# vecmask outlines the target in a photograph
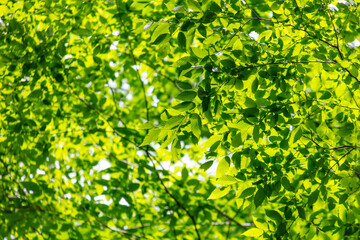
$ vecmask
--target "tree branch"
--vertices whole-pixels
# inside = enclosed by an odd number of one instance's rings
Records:
[[[194,226],[198,239],[201,240],[201,237],[197,227],[196,221],[194,217],[184,205],[175,197],[165,185],[156,168],[151,155],[150,155],[148,151],[146,151],[147,156],[153,164],[154,166],[154,170],[162,186],[167,194],[175,201],[178,206],[184,210],[191,220]]]
[[[223,212],[219,209],[214,206],[213,208],[221,215],[228,219],[229,221],[233,222],[240,227],[246,230],[248,228],[244,226],[240,223],[234,219]]]

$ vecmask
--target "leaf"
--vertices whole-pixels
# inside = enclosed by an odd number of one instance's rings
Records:
[[[257,218],[253,216],[255,215],[252,215],[253,221],[256,227],[265,231],[268,231],[269,229],[268,224],[267,226],[267,221],[266,221],[263,219]]]
[[[258,142],[259,140],[259,131],[260,127],[257,125],[255,125],[253,131],[253,138],[255,142]]]
[[[294,130],[292,130],[290,138],[289,143],[290,144],[296,143],[302,136],[302,131],[301,126],[299,126]]]
[[[42,192],[38,184],[34,182],[30,181],[26,181],[21,183],[23,186],[23,187],[27,189],[27,190],[30,194],[34,194],[36,196],[40,196]],[[29,192],[32,191],[32,193]]]
[[[237,179],[233,177],[228,175],[225,175],[217,179],[217,184],[225,185],[229,185],[239,182],[236,180]]]
[[[171,35],[168,34],[163,34],[159,36],[157,37],[159,38],[154,39],[156,40],[151,43],[154,45],[158,45],[165,41],[165,39]]]
[[[236,79],[235,86],[236,89],[239,90],[243,89],[244,85],[242,80],[238,79]]]
[[[185,180],[187,179],[189,175],[188,171],[186,167],[184,167],[183,169],[182,167],[181,176],[183,181],[187,181]]]
[[[28,98],[39,99],[42,95],[42,91],[41,89],[37,89],[33,91],[29,94]]]
[[[247,97],[246,96],[245,102],[246,103],[244,103],[246,107],[251,108],[256,108],[257,106],[256,102],[252,99]]]
[[[278,226],[276,233],[276,236],[281,237],[286,234],[287,226],[286,222],[281,222]]]
[[[201,128],[202,126],[201,119],[198,114],[192,114],[190,119],[191,123],[191,129],[193,134],[199,139],[200,139],[201,133]]]
[[[260,229],[256,228],[252,228],[248,230],[247,229],[244,233],[240,234],[243,235],[247,237],[260,237],[262,235],[264,231]]]
[[[197,95],[198,94],[194,91],[185,91],[181,92],[178,96],[177,94],[176,99],[178,99],[184,101],[192,101]]]
[[[228,171],[230,166],[229,167],[229,162],[225,159],[227,158],[222,158],[219,163],[217,167],[216,174],[217,177],[219,178],[225,175],[227,171]]]
[[[169,43],[164,43],[164,45],[163,43],[159,49],[158,54],[158,58],[162,59],[166,57],[169,53],[170,51],[170,47]]]
[[[267,31],[263,31],[260,35],[259,38],[260,42],[266,42],[269,40],[272,35],[272,30],[265,30]],[[263,41],[262,40],[263,38]]]
[[[192,102],[183,102],[177,105],[173,106],[173,109],[175,109],[179,111],[186,112],[184,111],[189,111],[195,108],[196,105]]]
[[[147,122],[143,124],[138,128],[141,129],[150,129],[154,127],[153,123],[151,122]]]
[[[308,198],[308,206],[312,206],[317,200],[319,195],[319,190],[314,190],[316,191],[312,192]]]
[[[305,215],[305,211],[304,208],[300,207],[297,207],[298,214],[300,218],[305,219],[306,219]]]
[[[270,218],[278,222],[281,222],[282,221],[282,217],[279,212],[278,212],[275,210],[265,210],[266,215]]]
[[[193,87],[190,83],[183,81],[176,81],[176,83],[180,88],[185,89],[192,89]]]
[[[284,188],[289,191],[293,191],[292,185],[291,184],[288,178],[284,177],[281,179],[281,183]]]
[[[257,78],[252,82],[251,89],[252,93],[255,93],[257,91],[259,83]]]
[[[187,0],[188,7],[194,11],[201,11],[201,5],[199,4],[197,0]]]
[[[136,183],[131,183],[129,186],[129,192],[133,192],[137,190],[139,188],[140,184]]]
[[[150,129],[148,133],[145,137],[143,141],[140,146],[140,147],[148,145],[152,142],[156,141],[159,134],[161,130],[162,129],[156,128],[152,128],[154,129]]]
[[[207,37],[207,33],[206,28],[203,24],[200,24],[197,29],[200,34],[204,37],[206,38]]]
[[[232,160],[234,164],[236,169],[238,170],[241,169],[241,153],[239,152],[235,152],[232,156]]]
[[[230,190],[230,187],[226,187],[224,188],[218,188],[214,189],[210,196],[209,195],[208,199],[218,199],[226,195],[227,195]]]
[[[235,60],[233,60],[229,58],[228,59],[224,59],[220,61],[224,68],[230,69],[236,67],[236,65],[234,61]]]
[[[214,161],[208,161],[204,163],[200,166],[200,169],[203,169],[205,171],[209,169],[213,164]]]
[[[233,50],[242,50],[243,49],[243,45],[241,40],[239,39],[237,39],[233,45]]]
[[[254,203],[256,207],[260,206],[263,202],[265,199],[266,195],[264,189],[265,188],[260,187],[256,193],[254,199]]]
[[[181,115],[177,116],[175,116],[169,119],[166,123],[164,127],[164,129],[171,129],[175,127],[178,127],[181,122],[185,119],[185,117]]]
[[[169,30],[169,25],[170,24],[162,22],[164,23],[160,23],[157,27],[153,32],[151,36],[151,38],[150,42],[152,43],[156,42],[158,38],[162,35],[162,36],[166,35],[165,36],[170,33]]]
[[[179,47],[184,50],[186,49],[186,37],[184,33],[183,32],[179,32],[177,38]]]
[[[236,148],[240,146],[243,143],[242,140],[241,132],[236,133],[231,139],[231,142],[232,146]]]
[[[240,198],[246,198],[253,195],[256,189],[255,187],[250,187],[246,189],[241,193]]]

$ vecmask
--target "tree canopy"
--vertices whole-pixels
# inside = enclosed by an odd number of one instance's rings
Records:
[[[360,89],[359,69],[360,63],[360,10],[358,1],[298,0],[241,0],[97,0],[34,0],[20,1],[0,0],[0,237],[6,239],[248,239],[358,239],[360,235],[360,155]]]

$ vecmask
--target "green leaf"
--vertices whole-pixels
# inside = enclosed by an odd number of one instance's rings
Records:
[[[169,119],[166,123],[164,127],[164,129],[171,129],[175,127],[178,127],[185,118],[184,116],[180,115],[179,116],[175,116]]]
[[[38,184],[34,182],[30,181],[26,181],[21,183],[26,190],[31,194],[34,194],[36,196],[40,196],[42,192]],[[29,192],[32,191],[32,193]]]
[[[200,34],[204,37],[206,38],[207,37],[207,33],[206,28],[203,24],[200,24],[197,29]]]
[[[201,6],[197,0],[187,0],[188,7],[194,11],[201,11]]]
[[[170,47],[169,43],[165,43],[161,45],[158,52],[158,58],[162,59],[166,57],[169,53],[170,51]]]
[[[272,219],[278,222],[281,222],[282,221],[282,217],[279,212],[278,212],[275,210],[265,210],[266,216],[267,216]]]
[[[306,219],[305,215],[305,211],[304,208],[300,207],[297,207],[298,214],[300,218],[305,219]]]
[[[293,191],[292,185],[291,184],[288,178],[284,177],[281,179],[281,183],[284,188],[289,191]]]
[[[265,231],[268,231],[269,229],[269,228],[267,223],[268,222],[263,219],[257,218],[253,216],[255,215],[252,215],[253,221],[256,227]]]
[[[191,129],[193,134],[199,139],[200,139],[201,133],[201,128],[202,126],[201,119],[198,114],[192,114],[191,117],[190,122],[191,120]]]
[[[33,91],[29,94],[28,98],[39,99],[42,95],[42,91],[41,89],[37,89]]]
[[[153,43],[157,41],[158,41],[159,37],[161,36],[165,36],[169,34],[169,25],[170,24],[162,22],[164,23],[160,23],[156,29],[152,33],[150,42]],[[161,37],[163,38],[165,37]],[[159,44],[158,42],[157,44]]]
[[[234,135],[233,136],[231,140],[231,142],[232,146],[236,148],[240,146],[243,143],[242,140],[241,132],[239,132]]]
[[[314,190],[316,191],[312,192],[308,198],[308,206],[312,206],[317,200],[319,195],[319,190]]]
[[[301,126],[297,127],[296,129],[292,130],[290,138],[289,143],[290,144],[296,143],[302,136],[302,131]]]
[[[185,89],[192,89],[193,87],[190,83],[183,81],[176,81],[176,83],[180,88]]]
[[[184,167],[181,172],[181,176],[183,181],[186,181],[187,177],[188,179],[189,174],[187,168]]]
[[[236,79],[235,86],[236,89],[239,90],[243,89],[244,85],[242,80],[238,79]]]
[[[253,138],[255,142],[258,142],[259,140],[259,131],[260,127],[257,125],[255,125],[253,131]]]
[[[223,188],[218,188],[214,189],[210,196],[209,195],[208,199],[218,199],[225,196],[226,195],[227,195],[230,190],[230,187],[227,187]]]
[[[154,45],[158,45],[164,42],[166,38],[167,39],[170,35],[168,34],[163,34],[159,36],[151,43]]]
[[[245,102],[245,106],[249,108],[256,108],[257,106],[256,102],[252,99],[247,97],[246,96]]]
[[[272,30],[267,30],[265,31],[264,31],[260,34],[259,39],[261,42],[267,42],[270,38],[272,35]]]
[[[255,187],[250,187],[246,189],[241,193],[240,198],[246,198],[253,195],[256,189]]]
[[[266,194],[264,188],[260,187],[256,193],[254,197],[254,201],[255,207],[257,207],[261,205],[265,199],[266,198]]]
[[[139,188],[140,184],[136,183],[131,183],[129,186],[129,192],[133,192],[137,190]]]
[[[148,133],[145,137],[143,141],[140,146],[140,147],[148,145],[152,142],[156,141],[161,130],[162,129],[156,128],[152,128],[154,129],[150,129]]]
[[[189,111],[195,108],[196,105],[192,102],[183,102],[179,104],[178,104],[172,107],[175,109],[179,111],[184,111],[182,112]]]
[[[179,32],[177,38],[179,47],[184,50],[186,49],[186,37],[184,33],[183,32]]]
[[[205,171],[209,169],[213,164],[214,161],[208,161],[204,163],[200,166],[200,169],[203,169]]]
[[[257,77],[252,83],[251,87],[251,91],[254,93],[257,91],[259,83]]]
[[[153,123],[151,122],[147,122],[143,124],[138,128],[141,129],[150,129],[154,127]]]
[[[235,152],[232,156],[232,160],[236,169],[238,170],[241,169],[241,153],[239,152]]]
[[[185,91],[181,92],[178,96],[177,94],[176,99],[178,99],[184,101],[192,101],[197,95],[198,94],[194,91]]]
[[[240,39],[236,39],[236,40],[233,45],[233,50],[243,50],[243,45],[241,40]]]

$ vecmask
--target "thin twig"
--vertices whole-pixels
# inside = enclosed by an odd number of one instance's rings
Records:
[[[145,85],[141,78],[138,67],[136,69],[137,77],[140,82],[144,97],[146,110],[146,118],[149,122],[149,116],[150,118],[149,112],[148,101],[146,96],[146,92]],[[128,45],[129,46],[130,54],[135,65],[138,65],[135,57],[133,53],[134,51],[131,41],[129,37],[127,37]],[[123,27],[125,32],[128,33],[127,27],[126,26],[121,17],[120,10],[120,8],[118,4],[116,4],[118,11],[118,18]]]
[[[214,206],[213,208],[221,215],[228,219],[229,221],[233,222],[240,227],[244,229],[246,229],[248,228],[244,226],[233,218],[229,216],[223,212],[219,209]]]
[[[198,230],[196,221],[194,217],[184,205],[175,197],[165,185],[160,175],[155,167],[152,156],[146,151],[147,156],[153,164],[154,166],[154,170],[162,186],[167,194],[175,201],[178,206],[184,210],[191,220],[194,226],[198,239],[201,240],[201,238],[200,234]]]

